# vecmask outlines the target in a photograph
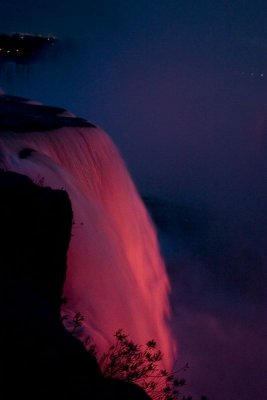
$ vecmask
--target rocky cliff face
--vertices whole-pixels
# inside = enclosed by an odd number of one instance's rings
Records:
[[[27,177],[11,172],[0,171],[0,256],[2,295],[1,307],[2,339],[2,358],[4,374],[4,384],[1,389],[1,395],[4,400],[24,398],[30,399],[46,399],[50,398],[67,399],[103,399],[107,398],[122,399],[150,399],[139,387],[115,380],[104,379],[95,358],[88,353],[80,342],[64,329],[60,320],[60,304],[66,269],[66,256],[72,227],[72,209],[67,193],[61,190],[54,190],[36,185]]]
[[[20,97],[5,95],[0,93],[0,118],[1,122],[0,127],[0,133],[10,131],[21,133],[35,131],[46,131],[56,129],[63,127],[94,127],[93,124],[81,118],[66,115],[66,110],[62,108],[37,104],[33,104],[26,99]]]

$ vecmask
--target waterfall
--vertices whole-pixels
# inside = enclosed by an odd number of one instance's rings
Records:
[[[18,132],[11,130],[2,130],[0,137],[0,167],[29,176],[34,182],[55,188],[61,188],[67,191],[71,199],[74,215],[74,221],[71,240],[68,253],[68,264],[64,292],[67,302],[61,311],[66,314],[80,312],[85,318],[85,331],[95,343],[101,354],[113,341],[114,332],[121,328],[138,344],[144,344],[151,339],[155,340],[164,355],[164,367],[170,367],[173,361],[175,346],[168,327],[170,312],[168,296],[170,287],[164,263],[161,257],[155,230],[148,214],[128,173],[124,163],[117,149],[108,135],[98,127],[86,127],[64,126],[58,129]],[[27,156],[22,156],[22,149],[34,149],[27,152]],[[72,119],[71,114],[64,113],[65,117]],[[43,107],[38,105],[30,107]]]

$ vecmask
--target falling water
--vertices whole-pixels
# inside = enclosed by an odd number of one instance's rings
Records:
[[[170,314],[168,298],[169,283],[164,264],[161,257],[155,232],[149,217],[137,192],[118,151],[107,134],[98,128],[88,127],[64,127],[56,130],[23,133],[7,132],[2,133],[0,139],[0,167],[27,175],[37,182],[43,181],[44,185],[56,188],[62,188],[68,192],[71,200],[74,214],[74,222],[71,241],[68,254],[68,266],[64,292],[67,301],[63,313],[80,312],[84,315],[86,332],[96,344],[101,354],[112,341],[115,331],[121,328],[136,342],[142,344],[154,338],[164,354],[164,365],[169,368],[173,362],[174,345],[167,323]],[[36,150],[25,158],[20,158],[19,152],[27,147]]]

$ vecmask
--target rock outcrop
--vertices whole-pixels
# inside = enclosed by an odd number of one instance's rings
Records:
[[[2,341],[2,357],[4,376],[4,383],[1,387],[1,398],[7,400],[23,398],[30,400],[54,398],[61,399],[113,399],[144,400],[149,398],[140,387],[116,380],[104,378],[94,357],[88,353],[80,342],[65,330],[60,320],[61,297],[66,271],[66,260],[72,225],[72,211],[70,201],[66,192],[36,185],[26,176],[0,170],[0,239],[1,291],[3,295],[1,303]]]

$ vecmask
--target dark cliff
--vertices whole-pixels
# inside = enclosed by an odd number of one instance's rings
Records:
[[[66,256],[72,227],[72,211],[70,201],[66,192],[35,185],[29,178],[15,173],[0,170],[0,216],[1,220],[0,239],[0,259],[2,282],[2,294],[1,309],[4,381],[1,390],[1,397],[6,400],[18,398],[37,399],[57,398],[62,399],[104,399],[108,398],[140,400],[150,399],[139,387],[116,380],[105,379],[102,375],[95,358],[86,351],[83,345],[64,328],[60,320],[60,305],[66,270]]]

